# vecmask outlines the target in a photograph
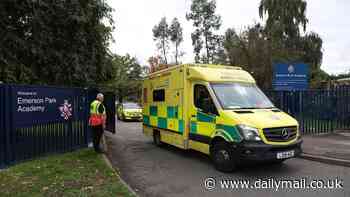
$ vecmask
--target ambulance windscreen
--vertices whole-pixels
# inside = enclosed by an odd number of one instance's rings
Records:
[[[213,83],[211,85],[214,91],[217,98],[224,109],[257,109],[270,108],[274,108],[274,106],[271,102],[259,88],[255,84],[233,83]]]

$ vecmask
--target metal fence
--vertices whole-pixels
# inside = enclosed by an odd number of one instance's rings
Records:
[[[303,91],[264,91],[266,93],[277,107],[295,117],[299,122],[300,128],[303,134],[311,134],[328,133],[337,130],[350,130],[350,87],[346,86],[331,89],[319,89]]]
[[[79,88],[63,88],[53,87],[31,86],[9,85],[0,84],[0,167],[4,167],[17,162],[49,154],[66,152],[78,149],[87,146],[90,141],[91,132],[88,126],[89,104],[94,98],[90,96],[92,92],[97,91]],[[113,95],[105,99],[109,102],[107,107],[109,115],[114,113],[114,105],[109,105],[115,97]],[[109,131],[114,132],[114,124],[110,123]]]
[[[7,161],[6,154],[6,146],[7,138],[6,140],[7,134],[6,136],[7,131],[5,129],[6,118],[5,113],[5,106],[6,108],[5,101],[6,97],[5,96],[5,86],[2,86],[0,83],[0,168],[4,167],[6,159]]]

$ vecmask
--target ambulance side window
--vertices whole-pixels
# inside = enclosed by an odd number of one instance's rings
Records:
[[[165,101],[165,91],[164,89],[160,89],[158,90],[154,90],[153,93],[153,101],[156,102],[160,102]]]
[[[205,85],[196,84],[194,87],[194,106],[201,110],[205,113],[218,114],[218,113],[211,97]]]

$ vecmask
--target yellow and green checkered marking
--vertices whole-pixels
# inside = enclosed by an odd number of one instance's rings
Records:
[[[149,126],[165,129],[181,133],[185,132],[184,131],[184,120],[183,120],[181,108],[176,106],[157,105],[159,106],[151,106],[144,110],[143,120],[143,124]],[[237,142],[242,140],[235,126],[219,124],[216,123],[216,117],[212,116],[199,112],[198,112],[195,120],[190,121],[190,136],[199,135],[208,138],[208,142],[210,137],[219,136],[230,142]],[[215,131],[215,135],[213,136],[213,131]]]
[[[225,139],[226,141],[231,142],[237,142],[241,141],[241,138],[236,127],[231,125],[227,125],[219,124],[216,123],[216,118],[215,116],[211,116],[201,112],[197,112],[197,114],[196,119],[193,119],[190,124],[190,136],[199,135],[209,138],[217,136],[219,136]]]
[[[184,129],[184,121],[182,117],[182,113],[181,109],[177,106],[171,106],[160,105],[156,106],[150,106],[149,109],[149,113],[145,113],[143,116],[143,123],[146,125],[174,131],[181,133],[183,133]]]

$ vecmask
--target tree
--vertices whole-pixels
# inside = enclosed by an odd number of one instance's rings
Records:
[[[270,63],[268,55],[268,42],[267,37],[264,32],[264,28],[258,23],[248,28],[239,34],[238,35],[233,28],[229,28],[226,32],[223,41],[223,45],[225,49],[228,60],[230,65],[238,66],[242,67],[253,75],[259,85],[266,88],[270,87],[270,78],[272,72],[269,65]]]
[[[300,34],[301,30],[305,32],[308,21],[306,14],[307,2],[304,0],[287,0],[283,1],[275,0],[261,0],[259,8],[259,14],[262,19],[266,17],[265,31],[268,41],[268,48],[270,60],[270,66],[274,62],[294,62],[298,61],[307,63],[310,67],[311,83],[312,85],[317,83],[318,79],[323,79],[325,73],[320,70],[322,59],[322,39],[317,34],[312,32],[302,36]]]
[[[168,46],[170,35],[170,30],[167,23],[166,18],[167,17],[163,17],[159,23],[158,25],[155,25],[152,31],[153,31],[153,37],[155,42],[156,40],[158,49],[162,51],[163,59],[164,63],[166,64],[168,63],[167,59],[167,55],[169,46]]]
[[[175,63],[178,64],[178,58],[182,55],[180,51],[179,53],[179,46],[183,40],[183,30],[180,23],[177,18],[174,18],[171,24],[170,29],[170,39],[173,43],[175,46]]]
[[[112,10],[103,0],[90,0],[82,1],[78,0],[64,1],[41,1],[25,0],[21,1],[3,0],[0,4],[0,35],[1,39],[0,48],[0,80],[9,83],[46,84],[72,86],[81,86],[98,84],[108,79],[111,68],[110,56],[108,50],[108,45],[111,39],[111,32],[113,28],[113,22],[111,14]],[[102,20],[108,22],[103,24]]]
[[[219,37],[218,35],[214,41],[216,42],[215,45],[216,46],[214,50],[213,57],[213,59],[212,63],[214,64],[229,65],[229,60],[225,52],[224,43],[224,39],[225,37],[220,35]]]
[[[215,34],[215,31],[219,29],[221,25],[221,17],[215,14],[216,6],[216,1],[214,0],[210,1],[206,0],[192,0],[191,8],[191,12],[186,14],[187,20],[192,20],[195,28],[194,32],[191,34],[192,42],[194,48],[195,58],[196,63],[201,61],[205,63],[213,62],[214,58],[215,49],[217,48],[217,43],[218,35]],[[206,53],[201,55],[201,51],[204,45]]]
[[[329,77],[320,69],[321,65],[323,56],[322,47],[323,43],[322,39],[318,34],[314,32],[310,32],[305,35],[306,36],[301,37],[301,39],[299,43],[299,47],[301,52],[300,58],[301,60],[309,65],[310,77],[311,87],[317,86],[317,85],[320,81],[325,80]]]
[[[144,76],[145,68],[141,66],[138,62],[136,58],[132,57],[128,54],[123,56],[119,55],[113,55],[112,66],[112,71],[111,73],[112,77],[105,85],[109,91],[115,92],[119,100],[119,102],[123,102],[123,100],[131,97],[135,99],[140,97],[142,84],[142,77]]]
[[[259,14],[262,19],[267,17],[265,28],[268,33],[269,39],[273,39],[270,41],[275,41],[275,43],[284,44],[286,48],[291,48],[295,47],[300,36],[300,27],[302,27],[302,30],[305,31],[308,20],[306,17],[306,8],[307,4],[305,0],[286,0],[282,1],[278,0],[261,0],[259,7]]]
[[[317,70],[315,69],[320,69],[320,68],[322,61],[323,56],[322,47],[323,43],[322,39],[318,34],[314,32],[310,32],[305,35],[306,36],[301,37],[300,44],[299,48],[302,50],[302,59],[306,62],[311,64],[312,69]]]
[[[233,28],[227,29],[223,39],[224,54],[228,60],[220,61],[224,63],[228,61],[230,65],[237,65],[242,67],[253,75],[259,85],[266,89],[271,88],[272,82],[272,65],[276,62],[304,62],[310,66],[310,81],[311,87],[317,87],[317,84],[328,77],[326,73],[320,69],[323,54],[322,51],[322,40],[319,35],[313,32],[308,33],[303,36],[300,35],[300,27],[304,32],[308,21],[305,16],[306,2],[302,0],[288,0],[284,1],[272,0],[261,0],[259,11],[261,18],[267,17],[266,25],[262,25],[258,23],[248,27],[238,34]]]
[[[255,24],[238,34],[231,28],[226,31],[223,42],[226,55],[231,66],[232,65],[237,65],[241,66],[246,70],[253,74],[258,83],[262,87],[267,88],[271,88],[272,72],[271,56],[275,58],[275,61],[282,62],[288,62],[292,61],[297,62],[303,62],[309,65],[311,87],[316,87],[320,81],[327,79],[327,75],[320,68],[323,54],[322,51],[322,40],[316,33],[312,32],[305,35],[306,36],[299,37],[297,49],[293,54],[287,52],[289,51],[283,48],[278,52],[275,48],[270,55],[269,48],[271,44],[267,34],[264,30],[265,28],[259,24]]]

